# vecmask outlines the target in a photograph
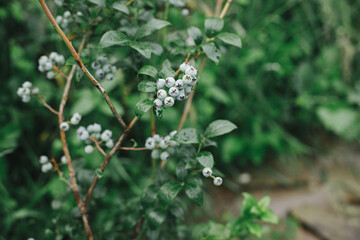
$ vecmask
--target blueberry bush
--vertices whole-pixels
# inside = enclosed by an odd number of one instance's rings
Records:
[[[204,15],[204,19],[195,25],[191,23],[191,15],[204,14],[188,3],[181,1],[115,1],[109,0],[55,1],[50,8],[44,0],[38,1],[48,20],[58,35],[46,36],[64,44],[60,52],[55,45],[49,45],[50,52],[39,56],[36,69],[42,76],[37,82],[25,81],[18,87],[16,92],[20,100],[29,107],[38,108],[42,105],[48,110],[47,121],[52,122],[53,134],[59,132],[60,138],[52,137],[53,142],[46,142],[50,146],[38,155],[38,169],[49,181],[43,189],[52,191],[48,206],[54,211],[45,226],[32,222],[33,232],[17,232],[15,224],[18,218],[41,218],[42,213],[28,209],[20,210],[5,220],[3,234],[17,238],[54,239],[118,239],[244,239],[252,235],[260,237],[262,232],[260,222],[277,223],[278,219],[269,207],[270,197],[264,197],[257,202],[250,194],[245,193],[240,216],[226,222],[188,223],[190,216],[185,216],[184,211],[193,205],[202,206],[204,201],[204,187],[221,187],[226,176],[215,166],[216,158],[212,153],[218,137],[236,130],[237,126],[228,120],[222,119],[213,120],[203,127],[188,125],[184,127],[190,113],[198,82],[206,83],[208,78],[200,76],[208,61],[218,64],[225,49],[230,46],[238,52],[242,46],[240,35],[224,30],[226,16],[232,1],[218,1],[212,6],[215,10]],[[120,180],[127,182],[124,186],[116,187]],[[176,18],[181,28],[172,23]],[[105,207],[107,211],[96,211]]]

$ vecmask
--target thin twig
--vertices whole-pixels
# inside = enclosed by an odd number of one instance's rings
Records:
[[[69,78],[55,65],[53,65],[53,69],[59,73],[60,75],[66,79]]]
[[[221,12],[221,13],[219,17],[220,18],[222,19],[225,15],[228,10],[229,7],[232,1],[233,0],[227,0],[227,1],[222,11]]]
[[[107,155],[100,145],[99,143],[95,138],[91,137],[90,140],[92,140],[95,144],[97,149],[106,157]]]
[[[46,14],[51,22],[53,26],[61,37],[69,49],[72,55],[79,66],[85,74],[91,81],[94,85],[100,92],[107,103],[113,114],[124,128],[126,128],[126,125],[122,118],[118,113],[115,108],[108,95],[103,87],[92,75],[85,66],[81,60],[80,56],[79,55],[71,43],[62,30],[56,22],[51,12],[47,6],[44,0],[39,0],[39,1],[43,8]]]
[[[133,1],[134,3],[134,0],[129,0],[126,4],[126,6],[130,5]]]
[[[142,151],[149,150],[145,147],[138,148],[130,147],[119,147],[119,150],[135,151]]]
[[[51,157],[50,162],[54,163],[53,164],[55,169],[58,173],[61,178],[63,175],[62,171],[60,170],[56,161],[53,157],[52,159]]]
[[[49,105],[48,105],[42,97],[38,94],[36,94],[36,95],[46,108],[52,112],[53,113],[57,115],[59,114],[59,112],[55,110]]]

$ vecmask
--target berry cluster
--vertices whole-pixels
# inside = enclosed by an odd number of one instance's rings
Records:
[[[157,79],[157,90],[156,97],[157,97],[154,101],[155,110],[158,111],[162,107],[164,108],[173,106],[176,100],[181,101],[188,98],[189,94],[192,92],[193,88],[197,81],[196,74],[197,76],[197,70],[192,66],[185,62],[180,66],[180,70],[184,73],[181,79],[175,80],[172,76],[165,79]]]
[[[96,70],[95,74],[96,78],[101,80],[105,78],[105,79],[110,81],[113,80],[114,74],[117,70],[116,66],[109,64],[109,61],[107,57],[100,57],[94,62],[92,62],[91,67],[95,70]]]
[[[44,155],[43,155],[41,156],[40,157],[40,164],[42,164],[41,171],[45,173],[48,172],[53,169],[53,166],[51,162],[50,164],[48,157]]]
[[[221,177],[217,177],[213,176],[213,172],[211,168],[207,167],[205,167],[202,171],[203,176],[208,177],[212,177],[213,179],[213,181],[214,185],[219,186],[223,183],[223,179]]]
[[[172,153],[173,155],[175,151],[175,147],[179,145],[180,144],[173,139],[177,132],[175,129],[174,131],[170,132],[170,134],[164,137],[159,136],[161,135],[156,134],[153,136],[146,139],[145,146],[147,149],[152,150],[151,155],[152,159],[159,159],[159,158],[163,161],[167,160],[170,156]]]
[[[46,72],[46,76],[48,79],[52,79],[55,77],[55,73],[56,72],[52,71],[53,67],[53,65],[55,65],[59,66],[65,64],[65,60],[64,56],[59,54],[55,52],[51,52],[49,56],[49,57],[44,55],[39,58],[38,63],[39,63],[38,70],[41,72]]]
[[[61,123],[60,126],[60,130],[63,131],[68,131],[70,127],[69,124],[69,123],[73,125],[78,125],[82,117],[79,113],[74,113],[70,120],[71,121],[66,121]]]
[[[80,126],[77,130],[77,136],[79,140],[83,141],[87,144],[85,147],[85,152],[89,154],[93,152],[94,148],[91,144],[93,142],[89,139],[92,138],[97,141],[100,145],[104,145],[108,148],[113,148],[114,144],[113,140],[111,139],[112,135],[112,131],[108,130],[104,130],[101,134],[102,129],[101,125],[96,123],[87,126],[87,128]]]
[[[59,24],[63,31],[68,32],[70,32],[69,25],[73,20],[72,15],[71,17],[71,12],[69,11],[65,11],[62,16],[60,15],[56,17],[55,21]]]
[[[29,102],[31,98],[31,95],[38,94],[39,92],[39,88],[35,87],[32,87],[32,83],[28,81],[25,81],[22,85],[22,87],[19,87],[17,90],[17,95],[23,99],[21,100],[25,103]]]

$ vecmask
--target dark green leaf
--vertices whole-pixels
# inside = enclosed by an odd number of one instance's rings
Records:
[[[185,128],[187,129],[183,129],[178,132],[175,137],[176,141],[180,142],[178,143],[188,144],[199,143],[199,135],[196,129],[192,128]]]
[[[176,175],[179,181],[184,181],[185,177],[189,174],[188,173],[185,167],[185,163],[181,161],[181,162],[178,163],[176,170]]]
[[[151,42],[145,41],[147,42],[143,42],[146,43],[150,48],[152,53],[156,54],[155,55],[159,56],[163,53],[163,49],[161,45],[153,42]]]
[[[128,37],[123,33],[118,31],[114,31],[113,30],[106,32],[102,37],[100,41],[99,46],[103,48],[108,47],[115,45],[124,45],[124,44],[129,42],[130,41]]]
[[[148,80],[145,80],[141,81],[138,85],[138,90],[142,92],[155,92],[156,88],[156,82]]]
[[[182,188],[180,184],[176,182],[167,182],[161,187],[159,192],[158,195],[160,199],[165,206],[167,205],[175,198]]]
[[[151,53],[152,51],[150,47],[145,43],[143,42],[131,42],[130,41],[129,46],[137,51],[141,54],[146,58],[150,58],[151,57]]]
[[[136,106],[135,111],[136,116],[140,117],[145,113],[153,106],[153,102],[152,101],[148,99],[143,99],[145,100],[142,100],[138,102],[137,102]]]
[[[145,24],[140,27],[137,31],[135,35],[135,38],[141,38],[147,36],[160,29],[169,25],[170,25],[170,22],[153,18]]]
[[[140,218],[138,213],[134,212],[130,214],[127,214],[124,219],[124,227],[127,229],[132,229],[136,224],[139,218]]]
[[[187,182],[184,186],[184,189],[186,194],[192,202],[199,206],[202,206],[203,202],[203,192],[201,187],[196,179],[191,179],[191,180]]]
[[[224,23],[223,19],[217,18],[213,18],[213,17],[211,18],[207,18],[205,21],[205,28],[206,34],[210,37],[211,37],[216,33],[222,30]]]
[[[139,70],[138,75],[140,74],[145,75],[151,76],[152,78],[157,79],[157,76],[158,72],[156,68],[150,65],[146,65],[144,66]]]
[[[145,188],[141,196],[141,203],[145,206],[150,206],[155,202],[157,195],[157,187],[154,185],[150,185],[149,187]]]
[[[231,122],[227,120],[217,120],[211,123],[210,123],[205,132],[205,137],[209,138],[219,136],[230,132],[237,128],[237,126]]]
[[[178,202],[174,201],[176,202],[174,202],[170,205],[169,205],[168,209],[172,215],[173,215],[179,219],[183,219],[184,217],[184,211],[181,206],[180,206]]]
[[[147,219],[149,223],[152,228],[157,228],[163,223],[166,218],[166,211],[165,211],[161,209],[151,209],[147,214],[146,219]]]
[[[199,29],[196,27],[191,27],[187,30],[189,35],[189,36],[193,39],[196,45],[202,44],[201,43],[203,39],[202,33],[201,33],[200,29]]]
[[[128,15],[129,14],[129,10],[127,6],[123,3],[119,2],[115,2],[117,3],[114,3],[112,7],[117,10],[123,13]]]
[[[105,7],[105,0],[89,0],[90,2],[102,7]]]
[[[237,34],[224,32],[225,33],[220,33],[217,37],[224,42],[231,45],[241,48],[242,46],[241,38]]]
[[[217,48],[213,42],[211,42],[202,46],[203,51],[204,51],[208,58],[215,62],[216,63],[218,63],[220,59],[221,55],[221,53],[219,49]]]
[[[203,151],[199,153],[196,156],[197,161],[204,167],[207,167],[212,168],[214,164],[213,154],[207,151]]]

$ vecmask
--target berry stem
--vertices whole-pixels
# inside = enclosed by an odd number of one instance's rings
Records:
[[[227,0],[227,1],[224,7],[221,12],[220,16],[218,17],[222,19],[225,15],[228,10],[229,7],[232,1],[233,0]]]
[[[100,145],[99,143],[95,138],[91,137],[89,139],[95,143],[96,147],[104,156],[105,157],[107,157],[107,155]]]
[[[130,147],[119,147],[119,150],[135,151],[144,151],[149,150],[145,147],[140,148]]]
[[[53,113],[57,115],[59,114],[59,112],[55,110],[49,105],[48,105],[42,97],[38,94],[36,94],[36,95],[46,108],[52,112]]]
[[[56,65],[52,65],[54,66],[52,68],[56,71],[63,77],[66,79],[69,77],[63,73]]]
[[[199,153],[201,149],[202,145],[206,139],[206,137],[204,137],[199,144],[198,151],[197,152]]]

